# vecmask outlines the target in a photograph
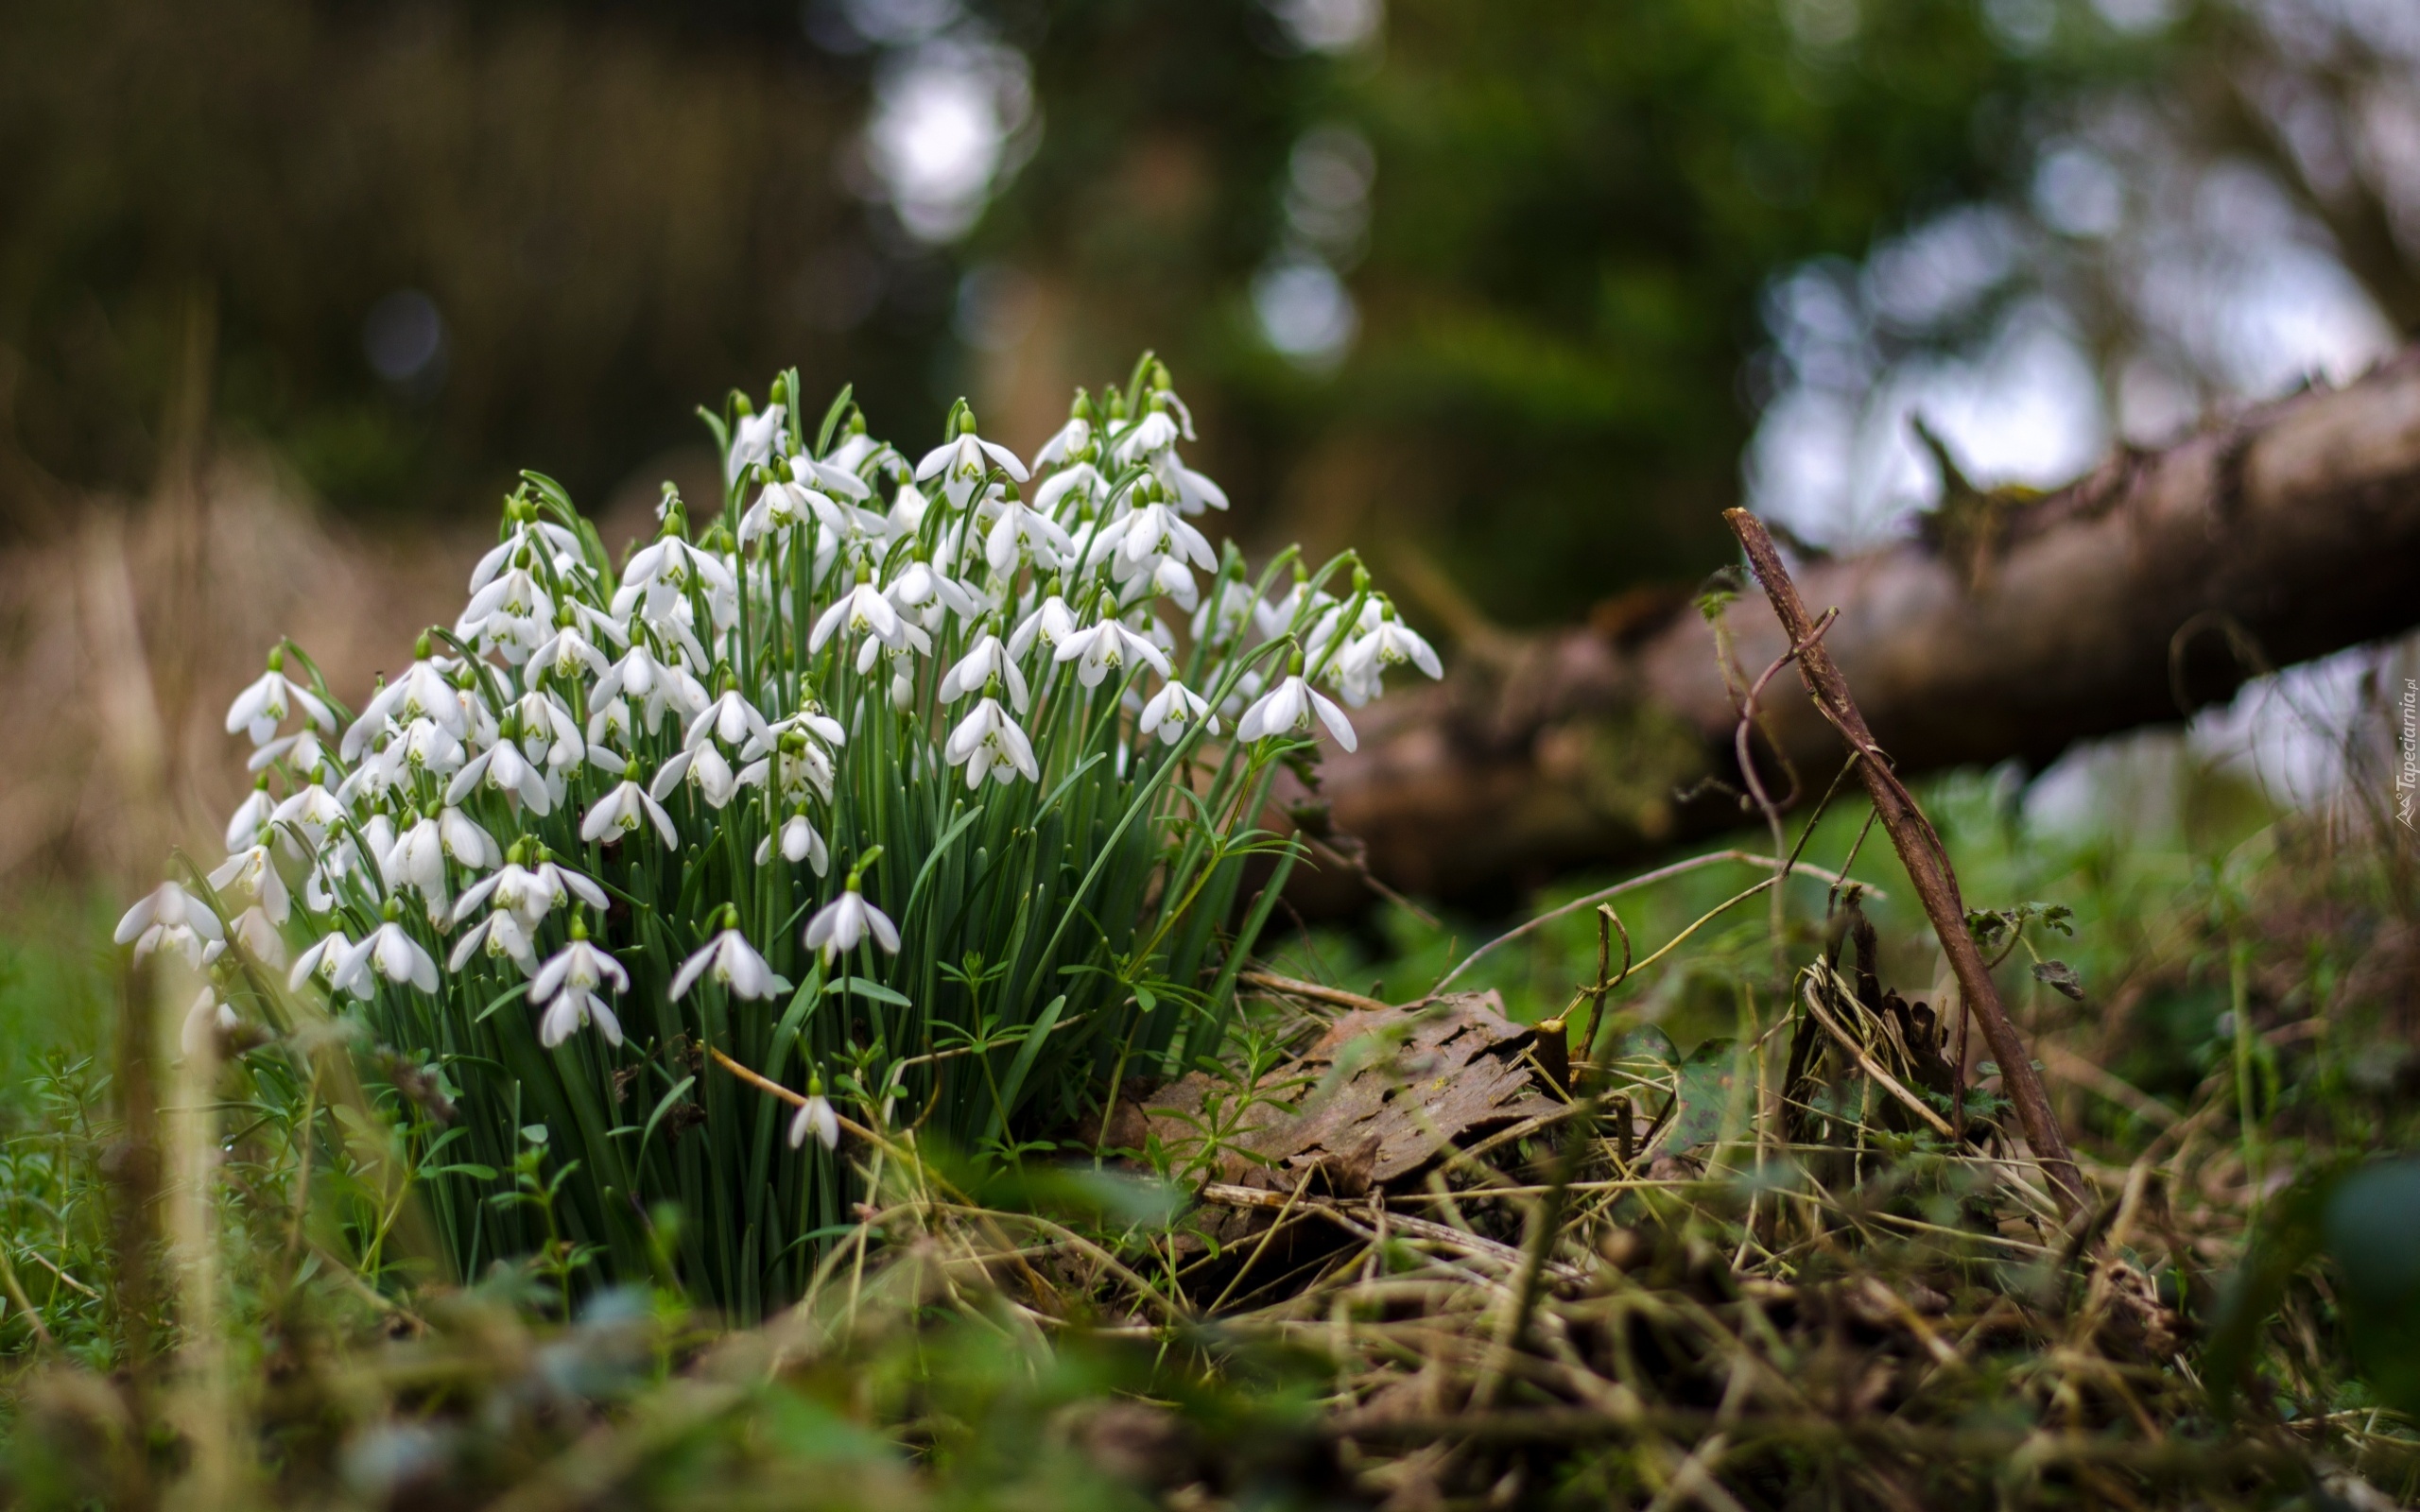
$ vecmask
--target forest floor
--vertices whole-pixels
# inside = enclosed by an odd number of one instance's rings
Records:
[[[1801,852],[1814,874],[1759,893],[1757,866],[1720,862],[1612,897],[1616,926],[1583,904],[1479,958],[1452,986],[1496,997],[1420,1005],[1454,963],[1504,928],[1392,909],[1355,931],[1298,929],[1270,944],[1250,1033],[1177,1122],[1146,1117],[1127,1156],[1103,1159],[1117,1124],[1004,1168],[894,1138],[845,1146],[879,1194],[827,1247],[810,1297],[745,1328],[702,1314],[675,1283],[604,1285],[571,1250],[458,1284],[414,1266],[404,1235],[372,1255],[339,1253],[315,1217],[328,1183],[365,1180],[246,1128],[197,1150],[120,1074],[104,910],[21,906],[0,954],[0,1501],[30,1506],[1644,1506],[1648,1507],[2395,1506],[2420,1496],[2420,1178],[2386,1153],[2420,1148],[2420,895],[2411,848],[2377,794],[2282,814],[2228,776],[2179,763],[2082,829],[2029,817],[2013,782],[1965,775],[1922,792],[2094,1194],[2068,1215],[2017,1142],[1980,1044],[1960,1045],[1940,955],[1892,852],[1849,804],[1823,817]],[[1296,1058],[1360,998],[1401,1005],[1400,1046],[1475,1003],[1512,1021],[1482,1050],[1519,1072],[1522,1116],[1393,1171],[1381,1145],[1291,1164],[1255,1134],[1275,1104],[1347,1094],[1366,1063]],[[1599,878],[1549,889],[1541,915],[1611,884]],[[1409,1082],[1413,1120],[1461,1116]]]

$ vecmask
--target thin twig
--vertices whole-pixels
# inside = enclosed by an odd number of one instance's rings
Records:
[[[2089,1194],[2022,1038],[2008,1017],[1965,921],[1962,902],[1942,842],[1867,728],[1843,678],[1825,647],[1809,640],[1815,626],[1764,525],[1746,509],[1733,508],[1724,514],[1764,589],[1785,633],[1802,649],[1798,662],[1802,679],[1821,711],[1858,756],[1858,774],[1918,893],[1960,985],[1963,1004],[1981,1022],[2026,1137],[2065,1212],[2070,1216],[2089,1207]]]

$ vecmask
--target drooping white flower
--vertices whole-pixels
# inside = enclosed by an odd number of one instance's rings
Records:
[[[289,914],[289,895],[285,885],[271,861],[267,845],[255,845],[234,853],[209,874],[209,885],[223,895],[232,892],[252,898],[273,923],[284,924]]]
[[[995,677],[1005,683],[1014,709],[1023,714],[1028,707],[1028,688],[1015,659],[994,633],[986,631],[969,651],[945,673],[939,689],[940,699],[946,704],[980,691]]]
[[[413,890],[420,893],[432,920],[441,919],[451,898],[445,867],[446,850],[440,821],[434,814],[424,814],[401,833],[380,860],[381,871],[389,888]]]
[[[420,719],[430,719],[458,740],[469,730],[462,701],[446,673],[450,664],[428,655],[428,639],[423,637],[417,658],[396,683],[381,688],[344,736],[339,748],[344,760],[353,762],[374,736],[389,728],[406,729]]]
[[[228,709],[225,725],[228,733],[246,731],[256,747],[268,745],[290,712],[300,710],[310,724],[333,735],[337,724],[330,709],[311,692],[283,674],[283,648],[271,652],[268,671],[237,695]]]
[[[263,777],[230,818],[224,835],[226,849],[232,852],[243,850],[259,842],[263,833],[274,820],[278,803],[268,790],[268,779]]]
[[[273,921],[264,904],[256,903],[241,912],[230,924],[228,931],[230,941],[237,943],[254,958],[273,970],[284,969],[286,963],[285,944],[277,923]]]
[[[1091,407],[1087,399],[1080,394],[1071,408],[1070,419],[1037,449],[1033,465],[1035,469],[1064,465],[1081,455],[1091,447],[1094,429],[1090,414]]]
[[[488,832],[458,808],[448,804],[441,809],[438,820],[440,837],[446,857],[473,870],[484,871],[499,866],[503,860],[501,848]]]
[[[1108,493],[1109,482],[1090,462],[1080,462],[1057,472],[1035,489],[1033,507],[1053,519],[1063,523],[1073,519],[1082,507],[1102,501]]]
[[[1113,671],[1120,670],[1129,659],[1141,661],[1165,678],[1170,675],[1169,663],[1158,647],[1114,616],[1062,638],[1053,659],[1058,662],[1076,662],[1079,681],[1087,688],[1098,686]]]
[[[532,684],[549,679],[569,682],[577,680],[583,674],[592,679],[605,677],[612,663],[576,623],[562,625],[552,637],[537,644],[528,657],[527,673]]]
[[[930,562],[911,558],[885,590],[885,596],[901,610],[921,610],[925,625],[939,625],[938,612],[942,608],[969,618],[982,611],[983,603],[976,594]]]
[[[1075,542],[1049,514],[1012,499],[1006,502],[985,539],[985,558],[994,574],[1007,577],[1028,559],[1046,571],[1067,565],[1076,556]]]
[[[289,988],[299,991],[305,981],[318,977],[330,991],[348,990],[360,997],[369,996],[372,988],[355,973],[347,973],[343,969],[354,943],[339,931],[328,934],[304,950],[296,959],[288,974]]]
[[[543,772],[528,760],[514,738],[502,739],[465,764],[450,780],[443,795],[446,805],[459,804],[482,783],[519,801],[539,816],[550,814],[553,800]]]
[[[652,823],[667,850],[678,850],[678,833],[666,811],[634,778],[627,776],[623,782],[593,805],[581,822],[580,834],[584,841],[612,845],[648,823]]]
[[[1008,645],[1010,656],[1021,661],[1037,642],[1047,651],[1055,652],[1058,646],[1079,628],[1075,615],[1060,594],[1051,593],[1021,621],[1011,633]]]
[[[483,951],[491,960],[512,960],[527,974],[536,967],[535,952],[527,928],[514,911],[500,905],[469,930],[456,945],[447,961],[447,971],[458,972],[477,954]]]
[[[678,1001],[702,977],[724,987],[734,998],[768,1000],[786,985],[734,924],[726,927],[684,961],[670,986],[668,997]]]
[[[188,1010],[181,1033],[181,1045],[187,1056],[195,1056],[210,1045],[216,1035],[232,1031],[241,1022],[233,1007],[221,1000],[214,988],[205,986]]]
[[[270,818],[281,840],[291,850],[294,836],[300,835],[306,852],[317,853],[330,830],[340,822],[347,813],[340,801],[317,779],[277,804]]]
[[[532,932],[553,909],[573,898],[601,911],[609,905],[608,896],[592,879],[545,860],[531,869],[517,860],[509,860],[501,869],[466,889],[455,908],[454,921],[458,924],[484,904],[518,916],[526,930]]]
[[[407,982],[424,993],[435,994],[441,982],[434,960],[395,918],[389,918],[347,952],[339,962],[334,980],[341,984],[357,980],[367,986],[372,972],[399,984]]]
[[[811,628],[808,645],[810,653],[820,651],[835,631],[845,627],[849,634],[869,636],[887,646],[906,644],[902,621],[892,602],[869,579],[859,581],[821,613]]]
[[[1425,639],[1401,621],[1387,616],[1375,627],[1350,644],[1338,659],[1339,665],[1349,675],[1358,675],[1409,662],[1434,679],[1443,677],[1439,656]]]
[[[1122,465],[1128,465],[1171,447],[1181,438],[1178,424],[1162,404],[1155,404],[1142,418],[1121,433],[1112,449],[1114,459]]]
[[[405,766],[441,776],[458,770],[465,759],[465,747],[455,733],[434,718],[422,717],[413,721],[406,730],[401,747]]]
[[[769,834],[761,840],[755,853],[755,864],[761,867],[769,863],[777,842],[780,852],[791,865],[807,860],[818,876],[826,875],[829,858],[825,843],[801,805],[784,823],[776,834]]]
[[[979,787],[986,775],[994,775],[1004,784],[1020,775],[1037,782],[1041,774],[1028,737],[994,698],[986,696],[951,732],[944,747],[944,758],[950,765],[966,765],[966,785],[970,791]]]
[[[772,737],[763,714],[734,687],[721,694],[690,722],[683,739],[685,747],[695,747],[712,737],[735,749],[743,749],[750,741],[760,740],[769,743]]]
[[[117,944],[133,944],[133,960],[139,962],[156,950],[165,947],[184,956],[189,965],[199,967],[212,944],[224,944],[224,928],[216,916],[175,881],[166,881],[133,905],[120,919],[113,936]]]
[[[694,784],[709,806],[718,811],[729,804],[740,782],[726,758],[711,740],[678,752],[663,764],[648,789],[649,799],[659,802],[671,795],[684,780]]]
[[[668,710],[684,722],[698,714],[710,700],[703,687],[679,660],[660,661],[642,639],[635,639],[629,651],[599,679],[590,693],[591,711],[600,711],[626,694],[638,700],[647,730],[654,731]],[[594,713],[588,736],[593,743],[601,739]]]
[[[618,1020],[596,990],[610,981],[615,992],[629,989],[629,976],[622,965],[588,941],[584,929],[575,918],[571,941],[540,969],[530,987],[530,1002],[544,1010],[540,1026],[540,1041],[549,1049],[562,1045],[576,1030],[593,1021],[610,1044],[619,1046],[624,1040]]]
[[[788,1128],[787,1141],[792,1148],[802,1147],[808,1137],[813,1136],[828,1150],[837,1148],[839,1131],[836,1111],[829,1100],[819,1090],[810,1092],[804,1103],[801,1105]],[[820,1087],[820,1079],[812,1085]]]
[[[325,751],[317,730],[307,726],[294,734],[274,739],[257,747],[247,760],[247,771],[256,774],[266,770],[280,760],[289,761],[289,770],[309,773],[320,765],[325,757]]]
[[[485,651],[499,652],[509,663],[519,665],[529,659],[534,649],[549,640],[549,627],[555,612],[553,599],[526,568],[514,565],[475,593],[456,623],[455,635]]]
[[[726,467],[726,476],[736,479],[751,467],[769,460],[772,456],[776,440],[781,433],[786,411],[785,404],[775,404],[761,413],[741,413],[734,429]]]
[[[919,484],[939,476],[951,502],[962,507],[994,465],[1018,482],[1026,481],[1029,475],[1022,461],[1008,447],[981,439],[976,433],[973,415],[960,413],[960,434],[929,452],[918,464],[914,475]]]
[[[900,939],[894,923],[877,907],[864,901],[853,873],[846,890],[809,919],[803,936],[807,949],[820,951],[826,965],[870,937],[885,952],[895,954],[900,950]]]
[[[1210,713],[1206,701],[1179,681],[1170,679],[1142,708],[1136,727],[1138,733],[1148,738],[1156,733],[1165,744],[1175,744],[1194,720],[1206,720],[1207,730],[1214,735],[1219,732],[1219,721]]]
[[[1314,713],[1347,752],[1356,749],[1356,735],[1342,710],[1310,685],[1298,671],[1285,678],[1245,711],[1237,725],[1236,737],[1248,743],[1272,735],[1308,730]]]

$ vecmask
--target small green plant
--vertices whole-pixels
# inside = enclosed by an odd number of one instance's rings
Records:
[[[1321,727],[1351,747],[1345,709],[1375,696],[1387,667],[1439,664],[1349,553],[1313,569],[1288,550],[1254,576],[1233,546],[1217,553],[1192,521],[1226,498],[1178,455],[1192,424],[1163,367],[1146,356],[1124,387],[1085,395],[1028,467],[955,406],[940,445],[917,460],[872,438],[845,388],[812,430],[801,422],[796,371],[707,417],[727,459],[723,496],[700,512],[666,486],[658,535],[615,564],[560,486],[525,473],[458,621],[424,635],[407,668],[355,713],[340,705],[301,648],[282,644],[226,719],[253,742],[258,786],[228,824],[224,865],[185,870],[126,915],[119,943],[183,960],[206,980],[185,1022],[186,1051],[268,1057],[320,993],[385,1056],[413,1171],[459,1272],[534,1255],[565,1293],[593,1257],[614,1275],[643,1278],[668,1241],[686,1284],[743,1317],[796,1295],[860,1194],[837,1145],[843,1122],[1010,1159],[1134,1072],[1170,1073],[1216,1055],[1233,1016],[1237,976],[1296,857],[1292,844],[1255,827],[1276,768],[1310,758]],[[735,1073],[807,1091],[794,1111]],[[666,1235],[648,1215],[670,1202],[682,1220]],[[1245,897],[1246,864],[1260,857],[1267,883]]]

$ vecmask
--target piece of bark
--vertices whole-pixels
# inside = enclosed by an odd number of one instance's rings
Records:
[[[1423,1172],[1451,1145],[1468,1144],[1492,1132],[1562,1108],[1540,1092],[1530,1056],[1537,1031],[1504,1019],[1500,998],[1492,992],[1449,995],[1424,1006],[1349,1012],[1339,1017],[1312,1047],[1264,1080],[1253,1107],[1232,1114],[1239,1089],[1201,1073],[1188,1074],[1137,1104],[1122,1104],[1111,1128],[1132,1133],[1142,1127],[1158,1136],[1182,1168],[1202,1145],[1205,1123],[1222,1127],[1219,1179],[1290,1192],[1308,1177],[1327,1194],[1358,1197],[1374,1185],[1393,1184]]]
[[[2229,641],[2234,631],[2277,667],[2420,624],[2420,348],[2339,390],[2310,390],[2257,407],[2162,452],[2123,452],[2071,486],[2005,510],[1979,572],[1914,542],[1806,565],[1797,577],[1809,606],[1842,610],[1824,641],[1902,775],[2009,758],[2043,765],[2076,740],[2163,721],[2226,697],[2256,670]],[[1545,635],[1460,661],[1444,685],[1402,691],[1357,713],[1358,752],[1326,752],[1322,788],[1337,831],[1360,840],[1371,873],[1405,893],[1502,904],[1558,870],[1630,860],[1669,841],[1749,822],[1735,801],[1716,793],[1684,804],[1674,795],[1703,775],[1731,776],[1736,711],[1717,662],[1712,627],[1685,607]],[[1805,700],[1767,697],[1769,728],[1806,782],[1820,786],[1839,766],[1839,741]],[[1305,914],[1354,912],[1370,902],[1369,886],[1343,868],[1298,867],[1288,895]],[[1788,647],[1768,606],[1752,593],[1728,610],[1738,661],[1752,675]]]

